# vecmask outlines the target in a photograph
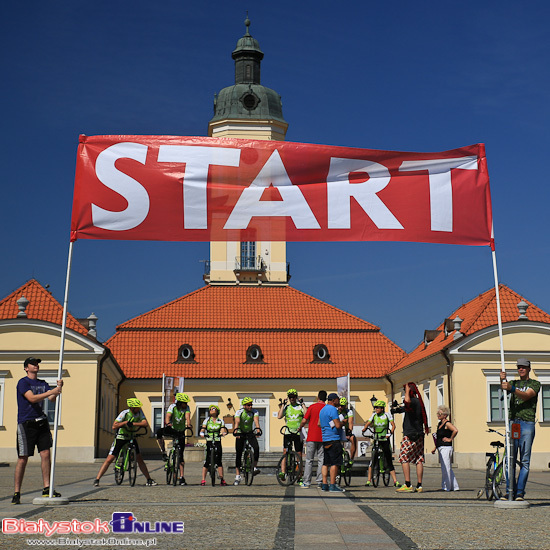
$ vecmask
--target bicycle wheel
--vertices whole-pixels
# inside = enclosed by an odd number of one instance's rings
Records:
[[[253,455],[251,449],[245,449],[243,459],[244,479],[246,485],[252,485],[253,481]]]
[[[212,442],[212,446],[209,452],[210,463],[209,467],[209,471],[211,479],[211,482],[212,486],[215,486],[216,478],[216,450],[214,444],[214,442]]]
[[[292,478],[292,483],[299,482],[301,477],[303,468],[301,456],[297,452],[293,451],[293,455]]]
[[[494,495],[493,484],[495,469],[494,467],[495,463],[493,459],[491,459],[487,465],[485,480],[485,491],[486,499],[490,501],[494,499]]]
[[[385,456],[382,454],[380,461],[380,469],[382,474],[382,478],[384,485],[384,486],[388,487],[390,480],[390,473],[387,465]]]
[[[497,467],[494,473],[493,482],[493,488],[494,498],[497,500],[506,495],[506,477],[504,469],[505,465],[505,461],[502,461]]]
[[[124,464],[126,449],[122,448],[115,462],[115,481],[117,485],[121,485],[123,481],[124,477]]]
[[[373,457],[371,461],[372,467],[372,483],[374,487],[378,487],[380,475],[380,461],[378,452],[376,452]]]
[[[178,479],[180,475],[180,466],[181,462],[179,450],[179,446],[176,446],[173,450],[173,459],[172,463],[173,465],[173,473],[172,482],[175,487],[178,483]]]
[[[130,486],[134,486],[136,481],[137,473],[137,464],[136,451],[135,447],[131,447],[128,452],[128,470],[129,482]]]
[[[173,466],[172,462],[173,460],[172,455],[174,451],[172,448],[169,453],[168,458],[165,465],[166,477],[166,482],[168,486],[172,483],[173,471]]]
[[[279,460],[277,465],[276,476],[278,483],[282,486],[286,486],[290,485],[291,481],[288,468],[288,463],[286,465],[286,472],[282,476],[283,470],[283,462],[288,462],[287,457],[287,454],[284,454]]]
[[[350,455],[348,451],[343,451],[343,463],[341,468],[340,485],[343,478],[345,486],[349,486],[351,482],[351,468],[349,464],[351,460]]]

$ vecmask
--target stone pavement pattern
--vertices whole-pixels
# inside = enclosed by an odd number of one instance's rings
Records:
[[[144,477],[139,474],[136,486],[131,488],[126,481],[118,488],[111,473],[105,476],[97,489],[91,485],[100,464],[57,464],[56,489],[73,500],[68,506],[42,507],[31,504],[40,491],[30,492],[41,485],[38,463],[30,463],[23,486],[22,505],[12,506],[13,466],[0,469],[0,516],[52,521],[110,519],[113,512],[133,512],[139,521],[185,521],[185,533],[180,535],[128,535],[142,540],[155,537],[157,550],[261,549],[283,550],[287,549],[308,550],[329,544],[340,549],[401,550],[411,549],[549,550],[550,546],[548,523],[550,518],[550,472],[533,472],[528,483],[528,496],[533,505],[527,510],[499,510],[485,500],[476,500],[476,493],[483,484],[483,471],[456,470],[462,491],[454,493],[437,492],[440,482],[440,469],[426,468],[423,494],[397,494],[392,487],[365,488],[363,478],[352,478],[352,486],[344,495],[325,493],[316,488],[280,487],[273,476],[263,474],[255,478],[253,486],[200,487],[200,464],[186,464],[186,477],[189,485],[185,487],[166,487],[161,461],[148,461],[153,476],[160,484],[156,487],[144,487]],[[7,535],[0,533],[0,548],[18,549],[29,548],[26,542],[33,535]],[[123,548],[138,547],[112,545],[87,548]],[[33,537],[46,540],[42,534]],[[65,545],[52,548],[72,548]],[[80,539],[91,538],[81,534]]]

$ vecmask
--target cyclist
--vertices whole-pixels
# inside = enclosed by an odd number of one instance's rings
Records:
[[[259,419],[259,412],[252,408],[253,399],[249,397],[245,397],[242,401],[242,407],[235,414],[235,430],[240,429],[241,433],[236,436],[236,442],[235,446],[236,452],[236,475],[234,485],[239,485],[242,478],[240,474],[242,456],[245,440],[248,439],[254,451],[254,466],[253,475],[257,475],[261,472],[257,467],[259,456],[259,447],[256,436],[255,431],[260,430]]]
[[[287,429],[284,435],[283,445],[284,449],[283,453],[286,454],[288,448],[292,442],[295,450],[302,459],[303,445],[300,434],[300,425],[307,409],[302,400],[298,403],[298,393],[296,389],[292,388],[287,391],[288,403],[286,398],[280,404],[277,418],[280,419],[284,418]],[[286,473],[286,459],[282,464],[282,470],[278,475],[284,480]]]
[[[345,440],[350,441],[350,458],[349,465],[351,466],[353,462],[356,452],[357,446],[357,441],[356,437],[353,433],[354,418],[354,414],[352,409],[347,407],[348,402],[346,397],[341,397],[338,412],[344,416],[344,426]]]
[[[156,435],[158,444],[163,456],[163,460],[167,461],[167,456],[165,448],[164,436],[171,436],[178,439],[180,447],[180,474],[179,485],[187,485],[184,476],[184,459],[185,437],[185,428],[191,426],[189,404],[190,399],[188,395],[184,393],[176,393],[175,398],[175,402],[170,405],[166,413],[165,420],[165,427],[157,430]]]
[[[392,458],[392,453],[389,439],[395,430],[395,425],[391,413],[385,412],[386,403],[382,400],[377,400],[374,404],[375,411],[366,423],[363,429],[363,433],[370,427],[374,431],[375,437],[379,442],[379,446],[384,455],[387,467],[394,483],[394,487],[401,487],[397,480]],[[368,478],[365,486],[372,486],[372,459],[368,468]]]
[[[106,459],[102,465],[93,484],[94,487],[98,487],[100,478],[104,475],[110,465],[119,454],[121,450],[131,437],[129,430],[142,427],[148,428],[148,423],[141,408],[142,404],[140,400],[136,398],[130,398],[126,400],[128,408],[124,410],[118,415],[113,424],[112,429],[117,430],[117,434]],[[137,441],[135,441],[136,452],[136,456],[139,467],[146,479],[146,486],[156,486],[157,484],[150,476],[139,449]]]
[[[206,486],[206,477],[210,463],[210,451],[213,445],[215,448],[215,458],[221,485],[227,486],[223,473],[221,437],[226,434],[221,434],[221,427],[225,428],[225,424],[223,420],[219,418],[220,408],[213,404],[209,406],[209,416],[203,421],[200,433],[200,437],[205,437],[207,441],[207,447],[206,458],[203,466],[201,486]]]

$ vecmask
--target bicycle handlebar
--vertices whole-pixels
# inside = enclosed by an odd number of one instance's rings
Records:
[[[129,433],[133,437],[139,437],[147,434],[147,427],[143,426],[133,429],[134,428],[129,428],[126,426],[125,428]]]
[[[283,425],[280,430],[281,435],[297,435],[301,432],[293,432],[289,429],[287,425]]]
[[[233,433],[234,437],[251,434],[257,437],[259,437],[263,435],[263,434],[262,430],[258,428],[253,428],[255,429],[251,432],[242,432],[241,428],[234,428]]]

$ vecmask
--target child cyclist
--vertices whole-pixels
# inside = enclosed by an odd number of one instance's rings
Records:
[[[380,399],[374,403],[375,411],[366,423],[363,429],[363,433],[370,427],[374,431],[375,439],[379,441],[380,448],[384,454],[386,464],[394,483],[394,487],[401,487],[397,480],[395,470],[392,459],[392,453],[389,439],[395,430],[395,424],[390,413],[385,412],[386,403]],[[368,478],[365,486],[372,486],[372,459],[368,469]]]
[[[219,418],[220,408],[213,404],[209,406],[209,416],[203,421],[200,433],[200,437],[205,437],[207,441],[206,458],[202,470],[202,477],[201,486],[206,486],[206,477],[210,463],[210,451],[213,445],[215,449],[215,458],[221,485],[227,486],[223,473],[221,437],[224,437],[227,433],[224,421]],[[221,433],[222,428],[225,428],[225,433]]]
[[[102,465],[93,483],[94,487],[98,487],[100,478],[104,475],[110,465],[115,459],[119,455],[120,451],[130,438],[130,432],[141,427],[148,428],[148,423],[141,408],[142,404],[140,400],[135,398],[128,398],[127,403],[128,409],[123,410],[117,417],[113,424],[112,429],[117,430],[117,434],[106,459]],[[137,462],[141,471],[147,480],[146,486],[156,486],[157,484],[150,476],[146,465],[143,460],[137,441],[135,441]]]

